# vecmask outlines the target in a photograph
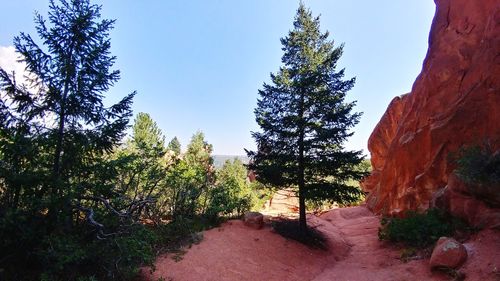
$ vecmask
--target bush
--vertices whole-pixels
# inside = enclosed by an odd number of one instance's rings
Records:
[[[26,216],[21,214],[11,214],[0,219],[0,280],[48,280],[52,281],[65,280],[135,280],[141,266],[152,265],[157,254],[163,252],[177,252],[182,248],[190,245],[199,243],[203,237],[201,231],[214,227],[219,223],[206,217],[182,218],[167,224],[156,225],[151,227],[139,224],[128,227],[123,233],[104,239],[95,239],[95,233],[85,226],[77,226],[70,232],[55,232],[48,234],[44,231],[42,223],[37,229],[35,218]]]
[[[241,160],[235,158],[231,161],[227,160],[221,168],[216,172],[217,180],[215,186],[209,191],[209,204],[205,212],[208,216],[215,217],[221,216],[228,217],[240,216],[251,208],[252,204],[252,192],[250,183],[247,179],[247,171]]]
[[[477,198],[484,201],[490,205],[496,206],[500,206],[500,151],[495,153],[494,153],[489,145],[485,145],[484,147],[475,146],[462,148],[458,153],[455,160],[457,165],[455,172],[458,177],[467,184],[468,191]]]
[[[41,263],[45,265],[42,277],[46,277],[49,280],[77,280],[81,278],[96,278],[99,280],[128,280],[134,278],[139,271],[139,267],[146,264],[151,264],[154,260],[155,254],[153,246],[156,241],[156,237],[153,231],[141,225],[136,225],[129,230],[127,234],[122,235],[102,240],[98,240],[75,233],[70,235],[70,234],[53,235],[45,237],[37,254]]]
[[[404,218],[383,218],[381,221],[381,227],[379,228],[378,235],[380,240],[387,240],[393,242],[402,242],[408,246],[422,248],[431,245],[442,236],[449,236],[453,234],[455,229],[464,225],[456,219],[452,218],[443,212],[437,209],[430,209],[423,213],[419,213],[412,211],[407,213]]]
[[[485,145],[484,147],[477,146],[467,147],[463,147],[458,153],[456,161],[457,165],[455,172],[464,182],[474,184],[479,184],[499,186],[500,182],[500,151],[495,153],[494,153],[489,145]]]
[[[16,211],[10,210],[0,216],[0,280],[38,280],[37,275],[42,266],[35,255],[33,249],[39,247],[41,236],[46,232],[44,220],[39,216],[34,216],[30,213],[18,210]]]
[[[205,213],[210,217],[216,218],[221,216],[226,217],[241,216],[245,212],[250,210],[251,204],[251,198],[249,194],[243,195],[238,194],[234,194],[234,190],[231,190],[231,187],[221,186],[217,186],[210,191],[210,197],[211,199],[208,207]]]
[[[158,238],[157,243],[159,249],[158,250],[162,252],[172,252],[177,251],[183,247],[199,243],[203,237],[201,233],[203,231],[218,226],[219,222],[207,217],[193,217],[191,218],[180,218],[167,224],[158,225],[155,229],[156,234]]]
[[[60,230],[48,231],[46,225],[47,218],[43,216],[37,216],[20,211],[15,212],[11,211],[0,217],[0,280],[120,280],[131,279],[138,271],[139,266],[152,263],[154,259],[154,244],[157,238],[151,230],[142,225],[134,225],[125,229],[123,233],[100,240],[96,238],[95,231],[86,225],[75,225],[72,229],[64,231]]]

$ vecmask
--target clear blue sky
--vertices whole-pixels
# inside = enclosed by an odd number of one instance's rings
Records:
[[[112,102],[134,90],[138,92],[133,105],[134,112],[148,112],[159,125],[168,139],[178,135],[184,148],[195,131],[201,130],[205,133],[207,141],[213,145],[215,154],[244,155],[243,148],[256,148],[249,132],[258,129],[254,119],[253,110],[256,104],[257,92],[264,82],[269,80],[269,73],[279,69],[282,53],[279,39],[290,30],[299,1],[283,0],[257,0],[237,1],[233,0],[193,1],[174,0],[166,1],[137,1],[109,0],[95,2],[103,4],[103,17],[118,19],[111,34],[113,54],[119,58],[114,66],[122,71],[122,78],[108,95],[108,101]],[[355,134],[345,146],[349,149],[366,149],[368,137],[393,97],[409,92],[416,77],[420,71],[427,48],[428,34],[435,8],[432,0],[379,1],[357,0],[313,0],[304,2],[315,15],[321,14],[321,25],[337,43],[345,43],[344,53],[339,65],[346,68],[347,76],[357,76],[356,86],[348,93],[349,99],[358,101],[357,110],[365,113],[355,130]],[[48,1],[34,0],[5,0],[0,11],[0,46],[11,46],[13,37],[23,31],[34,35],[33,13],[35,9],[46,16]]]

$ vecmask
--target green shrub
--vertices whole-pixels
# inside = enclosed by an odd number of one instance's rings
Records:
[[[207,215],[214,218],[221,216],[227,217],[240,216],[245,212],[250,210],[251,204],[251,198],[250,194],[235,194],[234,190],[231,189],[231,187],[223,186],[217,186],[210,191],[211,199],[208,207],[206,211]]]
[[[139,267],[153,262],[155,254],[153,246],[157,240],[155,233],[142,225],[134,225],[123,230],[119,235],[111,236],[106,239],[96,239],[95,231],[84,225],[75,225],[72,229],[64,231],[59,230],[51,231],[46,230],[46,218],[41,216],[35,216],[20,211],[16,212],[9,212],[0,218],[0,280],[126,280],[136,276]]]
[[[156,242],[156,237],[153,231],[142,225],[136,225],[128,229],[127,233],[114,237],[102,240],[94,239],[77,233],[46,236],[43,240],[40,248],[36,253],[40,262],[45,265],[42,277],[48,280],[78,280],[82,278],[104,280],[128,280],[134,278],[137,274],[140,266],[150,264],[154,261],[155,255],[153,246]]]
[[[217,178],[215,186],[210,189],[208,199],[208,205],[206,209],[205,214],[213,218],[216,218],[220,216],[228,218],[240,216],[245,212],[250,210],[253,204],[254,199],[250,183],[247,179],[247,170],[241,160],[235,158],[232,160],[226,160],[222,167],[216,171]]]
[[[491,205],[496,206],[500,206],[500,152],[494,152],[488,144],[483,147],[475,146],[462,148],[455,157],[457,166],[455,172],[458,177],[467,184],[468,191],[477,198],[482,200]]]
[[[209,217],[192,217],[190,218],[180,218],[167,224],[158,225],[155,229],[155,232],[158,238],[157,245],[160,248],[159,251],[163,251],[170,252],[177,251],[183,247],[193,244],[197,244],[203,239],[202,231],[210,229],[219,225],[219,221],[213,219]]]
[[[455,172],[464,182],[475,184],[494,185],[498,187],[500,183],[500,152],[494,153],[489,145],[485,145],[484,147],[477,146],[467,147],[463,147],[458,153],[456,161],[457,165]]]
[[[432,244],[442,236],[449,236],[453,234],[455,229],[462,223],[452,218],[443,212],[437,209],[430,209],[423,213],[408,212],[404,218],[383,218],[381,221],[381,227],[379,228],[378,235],[380,240],[387,240],[393,242],[402,242],[408,246],[421,248],[426,247]]]

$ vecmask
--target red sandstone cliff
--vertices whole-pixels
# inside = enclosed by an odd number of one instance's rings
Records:
[[[414,83],[411,93],[393,99],[384,115],[370,137],[368,147],[371,154],[373,173],[362,184],[365,191],[369,192],[367,199],[368,205],[375,213],[396,214],[408,209],[426,209],[433,193],[437,190],[446,186],[448,178],[454,167],[449,161],[449,154],[455,152],[463,145],[480,144],[488,139],[494,149],[500,149],[500,0],[436,0],[436,11],[429,37],[429,48],[424,62],[422,71]]]

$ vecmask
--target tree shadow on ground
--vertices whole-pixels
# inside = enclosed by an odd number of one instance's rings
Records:
[[[295,219],[277,218],[272,220],[271,224],[275,232],[288,239],[294,240],[309,247],[313,249],[328,250],[328,246],[327,239],[323,233],[314,227],[307,226],[307,231],[301,231],[299,227],[299,221]]]

